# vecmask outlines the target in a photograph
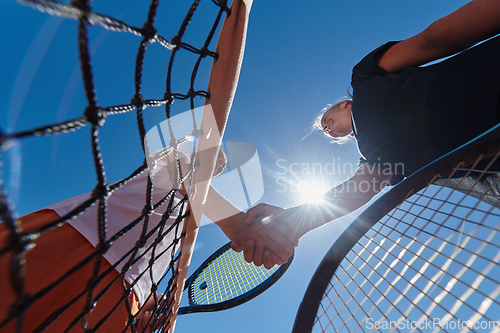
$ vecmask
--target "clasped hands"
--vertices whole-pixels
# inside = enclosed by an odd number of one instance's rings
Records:
[[[288,258],[293,255],[294,249],[298,244],[298,240],[302,235],[294,226],[293,220],[288,211],[278,207],[265,204],[260,204],[246,211],[248,213],[241,213],[218,223],[226,235],[232,242],[232,249],[237,252],[243,251],[245,260],[250,263],[252,262],[257,266],[264,265],[268,270],[276,264],[280,265],[287,262]]]

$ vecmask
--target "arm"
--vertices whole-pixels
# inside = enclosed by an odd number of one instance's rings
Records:
[[[455,11],[431,24],[430,26],[420,33],[395,45],[390,48],[376,60],[378,65],[387,71],[391,73],[397,72],[408,67],[418,66],[462,51],[481,41],[494,36],[500,33],[500,1],[496,0],[473,0]]]
[[[245,259],[249,262],[253,262],[258,266],[263,264],[268,268],[274,266],[274,263],[280,263],[284,262],[294,253],[294,247],[285,237],[261,222],[250,226],[245,223],[247,218],[246,214],[236,207],[222,196],[210,185],[207,195],[203,212],[208,218],[216,223],[230,240],[235,244],[246,244],[252,240],[257,247],[257,260],[254,260],[249,251],[245,252]],[[174,183],[175,165],[173,158],[173,154],[169,154],[164,160],[163,168],[167,168],[171,183]],[[179,177],[187,173],[189,160],[188,155],[179,152],[178,157]],[[186,196],[186,191],[183,183],[178,193]]]
[[[273,266],[270,261],[277,263],[285,262],[294,251],[294,246],[282,235],[273,229],[261,222],[253,223],[251,226],[246,224],[247,215],[228,201],[211,186],[208,193],[206,202],[204,206],[204,213],[208,218],[216,223],[230,240],[235,241],[241,244],[245,244],[249,241],[253,241],[255,246],[257,244],[258,259],[254,260],[249,256],[249,252],[245,253],[245,259],[248,261],[254,261],[257,266],[264,264],[269,268]],[[267,255],[271,256],[264,261],[263,256],[265,247],[272,252]]]
[[[283,234],[294,244],[298,242],[299,238],[308,232],[337,218],[341,217],[354,211],[368,202],[371,198],[382,190],[389,182],[392,176],[391,173],[378,173],[377,169],[365,163],[356,171],[352,178],[326,193],[324,198],[325,203],[321,205],[305,204],[283,210],[279,208],[262,204],[253,208],[249,213],[252,220],[257,216],[260,218],[267,215],[273,214],[272,224],[274,229]],[[251,251],[250,247],[246,246],[244,251]]]
[[[136,321],[136,327],[139,332],[146,332],[151,329],[150,325],[154,324],[155,321],[151,318],[155,309],[161,308],[166,300],[163,294],[159,294],[150,296],[138,313],[135,314]],[[164,315],[159,315],[160,319]]]

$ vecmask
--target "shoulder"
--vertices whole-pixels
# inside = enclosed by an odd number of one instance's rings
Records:
[[[354,66],[352,76],[352,83],[374,76],[385,76],[389,73],[384,69],[378,65],[378,61],[383,54],[389,49],[396,44],[400,42],[396,41],[391,41],[379,47],[371,52],[362,59],[358,64]]]

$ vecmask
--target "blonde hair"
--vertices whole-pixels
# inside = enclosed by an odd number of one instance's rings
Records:
[[[345,99],[333,105],[329,104],[323,108],[313,121],[311,125],[310,132],[309,131],[308,136],[312,131],[317,130],[321,131],[331,142],[334,142],[339,144],[343,144],[351,141],[352,135],[347,135],[342,137],[336,138],[329,135],[323,131],[323,127],[321,122],[325,113],[340,106],[341,103],[346,102],[349,104],[352,104],[352,99]]]

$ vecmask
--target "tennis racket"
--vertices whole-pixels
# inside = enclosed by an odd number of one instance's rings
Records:
[[[350,225],[329,250],[318,267],[307,289],[296,317],[293,332],[363,332],[367,331],[410,332],[500,332],[500,173],[495,169],[500,153],[500,139],[497,131],[461,148],[426,166],[397,185],[368,208]]]
[[[275,283],[284,273],[288,268],[293,260],[293,256],[283,265],[267,269],[262,266],[258,267],[251,263],[247,263],[244,259],[242,252],[238,253],[231,249],[231,242],[229,242],[214,253],[186,280],[185,287],[188,291],[189,306],[180,308],[178,314],[180,315],[189,313],[219,311],[235,307],[249,301],[262,293]]]

